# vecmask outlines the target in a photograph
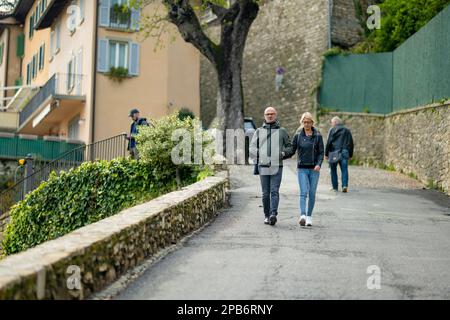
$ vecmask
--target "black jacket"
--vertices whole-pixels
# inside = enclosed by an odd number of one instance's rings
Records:
[[[324,145],[322,136],[319,131],[315,128],[313,128],[313,133],[311,137],[307,136],[304,129],[297,131],[293,138],[292,145],[292,149],[289,156],[293,156],[296,152],[298,154],[298,158],[297,163],[298,167],[303,166],[322,166],[323,161],[324,157]]]
[[[354,157],[353,156],[354,148],[354,144],[352,136],[351,131],[342,125],[339,125],[331,129],[330,129],[327,142],[325,151],[325,155],[328,157],[330,152],[341,150],[341,151],[345,149],[349,151],[350,158]]]

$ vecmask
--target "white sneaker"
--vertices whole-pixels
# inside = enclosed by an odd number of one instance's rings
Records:
[[[306,221],[306,217],[305,215],[301,215],[301,217],[299,223],[301,226],[305,226]]]
[[[308,216],[306,218],[306,226],[312,226],[312,217]]]

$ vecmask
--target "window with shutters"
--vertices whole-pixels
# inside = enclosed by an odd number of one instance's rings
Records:
[[[141,10],[130,6],[129,0],[100,0],[99,17],[100,15],[99,24],[102,27],[111,28],[116,30],[131,31],[138,31],[139,27],[141,14]]]
[[[138,43],[103,39],[99,39],[98,47],[97,70],[99,72],[107,73],[111,71],[111,69],[121,69],[122,73],[126,68],[127,76],[139,76],[140,54],[140,46]]]
[[[110,41],[109,44],[109,67],[112,68],[128,68],[128,43],[122,42]]]

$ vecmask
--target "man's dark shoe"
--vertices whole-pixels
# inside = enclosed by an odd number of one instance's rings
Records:
[[[270,225],[273,226],[277,223],[277,219],[276,215],[271,215],[269,219],[270,221]]]
[[[343,193],[347,193],[348,191],[348,187],[343,187]]]
[[[270,223],[269,217],[266,217],[264,220],[264,224],[269,225]]]

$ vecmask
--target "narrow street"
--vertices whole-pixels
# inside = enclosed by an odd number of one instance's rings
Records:
[[[298,189],[294,161],[288,161],[285,168],[281,192],[279,223],[274,228],[263,224],[259,181],[259,177],[253,176],[251,167],[235,166],[231,168],[232,190],[232,207],[223,211],[213,223],[187,241],[177,250],[169,254],[146,270],[143,274],[121,291],[115,299],[421,299],[450,299],[450,198],[435,191],[423,190],[418,182],[400,174],[370,168],[350,167],[350,192],[346,194],[330,192],[328,169],[322,170],[312,228],[303,228],[298,225]],[[377,266],[381,272],[381,288],[369,290],[367,284],[369,266]]]

